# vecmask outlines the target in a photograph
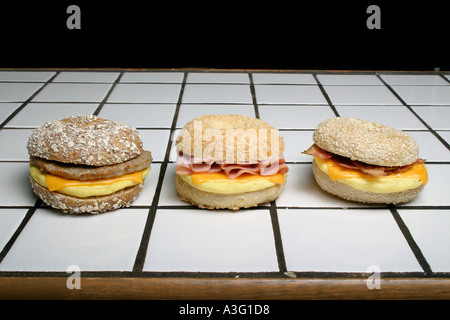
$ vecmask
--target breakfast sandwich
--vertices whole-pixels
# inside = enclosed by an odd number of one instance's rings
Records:
[[[412,201],[421,191],[428,180],[427,170],[424,164],[425,160],[419,158],[419,148],[415,140],[408,134],[400,130],[377,123],[359,119],[351,118],[336,117],[321,122],[314,131],[313,138],[314,144],[303,153],[313,156],[313,172],[318,185],[324,190],[334,195],[344,199],[366,203],[376,203],[397,204]]]
[[[143,183],[150,170],[152,159],[150,151],[143,150],[143,144],[138,132],[135,128],[120,122],[108,120],[92,115],[86,116],[75,116],[48,122],[34,130],[29,139],[27,146],[30,157],[30,181],[34,193],[47,204],[52,207],[68,213],[87,213],[94,214],[127,206],[139,195],[143,187]]]
[[[206,115],[198,117],[187,123],[180,132],[176,141],[176,147],[178,151],[175,174],[176,190],[181,200],[202,208],[213,209],[230,209],[234,210],[250,207],[269,202],[277,198],[283,190],[286,180],[288,169],[283,156],[284,142],[278,131],[268,123],[259,119],[240,115],[219,114],[221,115]]]

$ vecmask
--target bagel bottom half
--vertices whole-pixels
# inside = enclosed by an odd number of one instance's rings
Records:
[[[358,190],[338,181],[333,181],[327,174],[320,170],[314,160],[313,162],[313,172],[317,183],[323,190],[340,198],[353,201],[365,203],[399,204],[408,202],[414,199],[423,189],[423,185],[417,188],[399,192],[385,193],[380,193]]]
[[[237,194],[223,194],[207,192],[198,189],[192,186],[177,175],[176,175],[175,180],[176,190],[181,200],[204,209],[225,209],[238,210],[242,208],[246,208],[255,206],[275,200],[281,193],[284,187],[284,184],[278,184],[261,190]]]
[[[140,193],[143,187],[143,184],[138,184],[118,191],[109,195],[84,198],[79,198],[51,191],[37,183],[34,179],[30,177],[31,186],[35,194],[48,205],[56,209],[61,210],[66,213],[79,214],[86,213],[95,214],[117,209],[123,207],[128,207]]]

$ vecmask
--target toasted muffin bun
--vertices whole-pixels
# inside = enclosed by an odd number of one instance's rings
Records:
[[[92,166],[100,166],[111,165],[121,163],[137,157],[143,150],[143,145],[141,139],[137,130],[131,126],[115,121],[108,120],[91,115],[87,116],[73,116],[66,118],[45,123],[44,125],[35,129],[30,136],[27,147],[30,156],[66,163],[75,164],[80,164]]]
[[[313,136],[313,140],[320,148],[333,153],[369,164],[381,166],[403,166],[413,163],[418,159],[419,153],[419,149],[415,140],[409,135],[401,130],[389,127],[385,125],[360,119],[337,117],[328,119],[320,123],[315,130]]]
[[[77,214],[87,213],[92,214],[96,214],[124,207],[128,207],[140,193],[144,184],[140,184],[120,190],[112,194],[103,196],[84,198],[79,198],[55,192],[52,192],[38,184],[34,179],[30,177],[30,182],[34,193],[48,205],[54,208],[61,210],[66,213]]]
[[[325,191],[340,198],[347,200],[365,203],[399,204],[408,202],[414,199],[423,189],[424,185],[414,189],[411,189],[400,192],[384,193],[380,193],[358,190],[338,181],[334,181],[330,179],[329,175],[328,175],[319,169],[315,161],[313,161],[313,170],[315,179],[319,186]]]
[[[177,150],[189,155],[197,157],[201,157],[204,161],[224,161],[232,155],[232,158],[247,162],[252,162],[278,156],[284,152],[284,142],[277,129],[266,122],[259,119],[240,115],[220,114],[218,115],[206,115],[198,117],[187,123],[181,131],[177,139],[176,144]],[[263,152],[259,145],[260,142],[265,149]]]
[[[284,187],[284,184],[277,184],[271,187],[256,191],[237,194],[221,194],[202,191],[192,186],[176,175],[175,182],[176,186],[176,190],[181,200],[201,208],[210,209],[227,209],[236,210],[255,206],[275,200],[281,193]]]

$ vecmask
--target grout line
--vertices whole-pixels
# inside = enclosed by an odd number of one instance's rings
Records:
[[[150,238],[151,231],[153,227],[154,221],[156,217],[156,212],[158,208],[158,204],[161,191],[169,160],[170,153],[172,145],[172,137],[175,130],[179,112],[180,109],[187,78],[187,71],[184,76],[179,95],[172,123],[170,130],[170,134],[166,149],[164,160],[161,164],[160,169],[158,180],[151,206],[149,212],[144,230],[133,268],[133,272],[142,272],[145,261]]]
[[[14,111],[0,124],[0,130],[19,113],[33,98],[37,95],[50,83],[58,76],[60,72],[56,72],[54,76],[53,76],[35,92],[25,101]]]
[[[421,122],[449,151],[450,149],[450,144],[437,133],[431,126],[427,124],[425,120],[424,120],[413,110],[411,106],[408,105],[392,87],[386,82],[382,79],[380,75],[376,74],[378,75],[376,75],[397,99]]]
[[[122,72],[121,72],[114,82],[109,90],[105,96],[102,101],[93,113],[93,115],[99,116],[98,115],[101,111],[104,105],[110,96],[117,84],[118,84],[124,73]]]
[[[450,83],[450,80],[442,74],[440,74],[440,77],[446,81],[446,82]]]
[[[249,72],[248,75],[249,75],[250,83],[250,89],[252,98],[252,102],[254,107],[255,117],[259,119],[260,118],[259,111],[257,103],[255,86],[254,84],[253,77],[251,72]]]
[[[288,271],[287,269],[284,252],[281,235],[280,227],[278,217],[277,206],[276,208],[275,200],[273,200],[270,204],[270,214],[272,225],[274,237],[276,253],[277,256],[278,266],[281,273],[284,274]]]
[[[433,273],[433,272],[430,266],[426,260],[419,247],[412,236],[408,228],[402,219],[395,206],[396,205],[389,204],[388,207],[399,228],[411,249],[418,262],[424,271],[428,275]]]
[[[42,200],[38,199],[37,199],[33,207],[29,208],[29,209],[26,214],[22,221],[14,233],[4,247],[0,253],[0,263],[1,263],[17,239],[28,222],[34,214],[37,208],[42,204]]]
[[[313,76],[319,87],[329,106],[332,110],[336,117],[340,117],[340,116],[336,108],[333,104],[327,93],[323,87],[317,76],[317,74],[313,74]]]

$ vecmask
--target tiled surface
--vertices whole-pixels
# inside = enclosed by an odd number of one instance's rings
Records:
[[[448,277],[450,273],[450,237],[450,199],[448,195],[450,176],[450,74],[390,73],[288,72],[270,71],[205,72],[184,70],[164,71],[81,71],[63,70],[35,72],[0,70],[0,180],[9,182],[0,186],[0,274],[30,275],[36,272],[64,275],[68,266],[74,265],[97,276],[176,276],[180,275],[222,277],[286,277],[285,272],[292,271],[297,277],[308,276],[313,272],[326,277],[356,277],[374,264],[382,271],[399,277],[428,276]],[[47,121],[77,114],[94,114],[128,123],[139,129],[145,149],[151,150],[154,160],[143,191],[131,207],[95,216],[69,216],[40,205],[29,186],[26,143],[32,130]],[[262,118],[279,129],[285,141],[285,158],[290,169],[285,190],[275,202],[237,212],[200,210],[180,201],[174,187],[175,150],[173,142],[181,127],[196,116],[220,113],[242,114]],[[317,185],[312,174],[310,157],[302,154],[312,143],[312,132],[319,122],[333,116],[361,117],[407,130],[420,144],[420,157],[427,160],[429,183],[417,199],[405,205],[393,206],[361,204],[342,200],[322,191]]]

